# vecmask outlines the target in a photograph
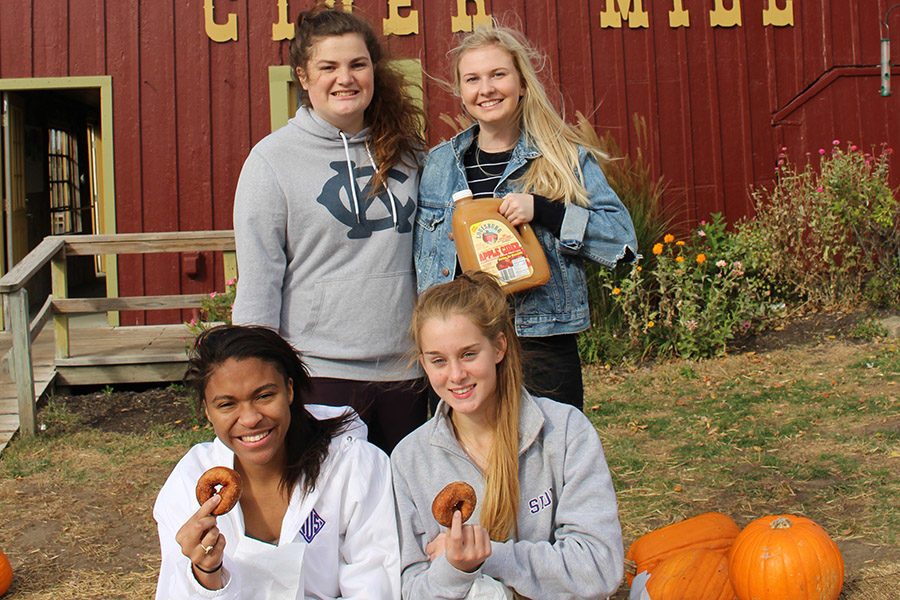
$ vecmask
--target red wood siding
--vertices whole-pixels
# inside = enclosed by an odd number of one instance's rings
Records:
[[[770,0],[743,0],[740,27],[711,27],[709,12],[717,3],[710,0],[684,0],[691,26],[677,29],[668,24],[673,2],[642,0],[649,17],[649,28],[600,28],[600,17],[615,0],[485,0],[486,10],[504,23],[519,26],[549,57],[545,78],[559,84],[557,97],[570,120],[579,111],[589,116],[600,134],[610,131],[624,151],[633,152],[639,145],[633,114],[647,122],[648,139],[642,150],[656,173],[670,182],[666,198],[669,209],[688,225],[720,210],[732,221],[750,212],[748,189],[771,182],[779,148],[784,144],[794,161],[831,144],[832,139],[850,140],[865,149],[900,140],[900,89],[888,99],[879,95],[880,22],[891,0],[793,0],[793,27],[763,26],[763,8]],[[272,25],[277,19],[277,0],[215,0],[217,23],[236,13],[239,40],[219,44],[207,39],[202,0],[124,2],[119,0],[5,0],[0,3],[0,78],[112,75],[113,89],[117,230],[123,232],[231,228],[232,195],[243,160],[252,145],[269,131],[268,66],[288,63],[287,42],[272,42]],[[123,256],[118,263],[121,295],[208,291],[222,284],[221,258],[205,254],[199,274],[189,277],[177,256]],[[420,58],[428,74],[447,79],[446,51],[454,44],[450,21],[457,3],[414,0],[401,14],[417,11],[419,34],[389,37],[388,46],[394,56]],[[460,115],[460,102],[425,77],[431,143],[450,136],[455,130],[441,118]],[[389,13],[389,0],[356,0],[353,8],[368,17],[379,32]],[[893,62],[900,62],[900,13],[891,16],[895,31]],[[290,0],[288,12],[291,21],[309,1]],[[179,320],[179,313],[146,315],[150,321]],[[895,184],[900,184],[900,165],[894,165]],[[134,313],[128,322],[141,322],[145,316]]]

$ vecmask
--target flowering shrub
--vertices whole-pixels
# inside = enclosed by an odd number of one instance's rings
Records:
[[[222,323],[231,324],[232,320],[232,307],[234,302],[236,290],[236,279],[232,279],[225,282],[225,292],[214,291],[201,300],[201,307],[199,312],[200,320],[193,318],[186,324],[191,332],[195,336],[205,330]]]
[[[715,215],[682,240],[666,232],[640,244],[644,259],[640,265],[621,265],[614,270],[589,269],[592,327],[579,337],[579,349],[585,362],[661,356],[703,357],[722,352],[729,338],[760,328],[773,318],[801,308],[839,308],[865,300],[881,305],[900,306],[900,202],[889,184],[889,161],[893,150],[883,145],[879,153],[865,153],[855,145],[834,140],[830,148],[807,154],[806,166],[798,167],[789,160],[784,147],[777,158],[775,186],[752,191],[756,215],[737,224],[734,232],[727,231],[722,215]]]
[[[896,303],[900,297],[900,208],[888,181],[891,149],[883,146],[880,155],[865,153],[852,143],[842,150],[840,140],[834,140],[831,150],[821,149],[801,168],[790,162],[783,147],[776,168],[776,182],[772,189],[761,188],[754,191],[755,217],[738,225],[739,239],[735,242],[745,250],[750,268],[761,277],[769,281],[790,300],[818,307],[849,305],[859,301],[861,294],[878,303]]]
[[[658,261],[652,272],[636,264],[627,277],[617,282],[609,281],[608,286],[622,313],[624,325],[622,334],[633,352],[641,354],[677,355],[692,358],[709,356],[724,352],[726,342],[740,331],[748,331],[753,325],[758,300],[749,292],[743,264],[731,256],[729,238],[722,215],[716,214],[692,233],[689,240],[676,240],[670,233],[650,249]]]

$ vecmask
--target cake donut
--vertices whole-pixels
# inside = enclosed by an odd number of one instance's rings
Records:
[[[457,509],[461,512],[463,522],[469,519],[473,512],[477,501],[475,492],[471,485],[460,480],[446,485],[436,496],[432,505],[432,513],[437,522],[445,527],[451,527],[453,515]]]
[[[226,513],[232,509],[240,499],[242,488],[242,482],[239,473],[229,467],[217,466],[209,469],[200,476],[196,488],[196,498],[201,505],[215,494],[220,494],[221,500],[211,514],[218,516]]]

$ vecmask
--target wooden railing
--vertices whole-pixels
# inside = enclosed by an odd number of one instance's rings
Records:
[[[34,380],[31,344],[50,318],[54,321],[57,359],[69,357],[69,331],[68,314],[131,310],[154,310],[198,308],[206,294],[182,294],[105,298],[68,298],[66,258],[75,255],[106,255],[211,251],[225,251],[226,280],[235,274],[233,231],[218,231],[201,231],[65,236],[48,236],[0,280],[0,292],[9,317],[7,326],[12,335],[12,374],[15,381],[21,435],[35,434],[35,413]],[[34,318],[29,319],[29,299],[25,286],[49,262],[51,273],[51,292]]]

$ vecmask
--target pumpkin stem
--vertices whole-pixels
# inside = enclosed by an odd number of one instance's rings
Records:
[[[773,529],[784,529],[789,528],[793,525],[790,519],[784,516],[780,516],[773,521],[769,526]]]

